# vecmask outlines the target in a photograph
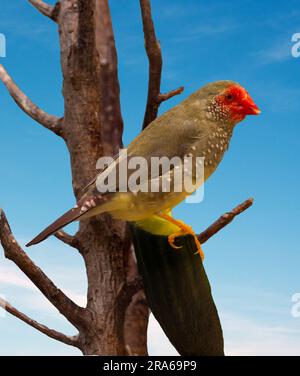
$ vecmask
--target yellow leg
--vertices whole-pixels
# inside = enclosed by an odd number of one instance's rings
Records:
[[[174,244],[175,242],[176,237],[187,234],[194,236],[194,238],[197,248],[197,252],[200,256],[203,261],[204,259],[204,253],[203,253],[201,245],[196,235],[191,226],[187,225],[183,222],[175,219],[169,215],[165,213],[159,213],[158,216],[172,223],[180,228],[180,231],[177,232],[170,235],[169,235],[168,239],[169,243],[173,248],[178,249],[182,247],[179,247]]]

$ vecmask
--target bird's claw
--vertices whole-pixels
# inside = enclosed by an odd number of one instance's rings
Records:
[[[169,235],[168,240],[169,243],[172,248],[177,249],[181,249],[182,247],[183,246],[179,246],[175,245],[175,240],[177,237],[182,235],[183,234],[182,231],[179,231],[179,232]]]
[[[188,235],[188,234],[193,236],[197,249],[196,253],[194,254],[199,254],[203,262],[204,258],[204,253],[202,249],[201,244],[199,240],[192,227],[186,224],[182,221],[176,220],[168,214],[162,213],[159,216],[173,224],[177,225],[180,229],[180,231],[174,233],[168,236],[168,241],[171,247],[175,249],[179,249],[183,247],[181,246],[177,246],[175,245],[175,241],[176,237],[184,235]]]
[[[189,234],[194,236],[194,239],[197,247],[197,251],[193,254],[199,254],[203,262],[204,258],[204,253],[202,249],[201,244],[196,235],[193,231],[189,232],[181,230],[182,231],[169,235],[168,240],[169,243],[172,248],[176,249],[180,249],[183,247],[175,245],[175,239],[179,236],[181,236],[185,234]]]
[[[194,235],[194,239],[197,247],[197,251],[194,253],[195,255],[198,254],[200,255],[202,262],[204,259],[204,253],[202,249],[201,244],[196,235],[195,233]]]

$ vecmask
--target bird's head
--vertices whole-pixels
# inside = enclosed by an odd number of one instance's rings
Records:
[[[238,83],[231,81],[220,81],[207,85],[206,88],[208,92],[208,113],[217,121],[228,122],[235,124],[243,120],[248,115],[257,115],[261,112],[247,91]]]

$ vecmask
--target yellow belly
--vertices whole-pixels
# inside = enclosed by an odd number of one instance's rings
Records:
[[[109,213],[116,219],[132,222],[140,222],[148,219],[162,212],[170,211],[187,197],[194,192],[187,192],[184,190],[178,192],[174,191],[168,192],[143,192],[139,191],[135,193],[130,191],[126,192],[118,192],[112,193],[107,202],[93,209],[87,213],[87,216],[92,216],[104,213],[105,212]],[[194,190],[198,189],[204,181],[199,179],[193,187]],[[205,181],[210,174],[205,174]]]
[[[153,193],[149,192],[149,193],[138,192],[136,195],[131,192],[122,193],[118,192],[114,194],[113,198],[99,208],[99,212],[93,214],[99,214],[104,212],[108,212],[116,219],[124,220],[133,222],[142,221],[160,212],[170,210],[181,202],[187,197],[188,193],[184,192]]]

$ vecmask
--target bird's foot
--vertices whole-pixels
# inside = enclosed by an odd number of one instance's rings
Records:
[[[183,247],[182,246],[178,246],[175,244],[175,240],[178,236],[182,236],[183,234],[183,233],[181,230],[168,236],[168,241],[171,247],[175,249],[179,249]]]
[[[167,214],[163,213],[158,216],[174,224],[180,228],[180,231],[176,232],[168,236],[168,241],[171,247],[175,249],[179,249],[183,247],[175,245],[175,239],[180,236],[187,235],[192,235],[194,238],[195,243],[197,247],[197,252],[196,250],[195,254],[199,254],[203,262],[204,258],[204,253],[202,249],[201,244],[196,234],[192,228],[192,227],[186,224],[182,221],[174,219],[174,218]]]

